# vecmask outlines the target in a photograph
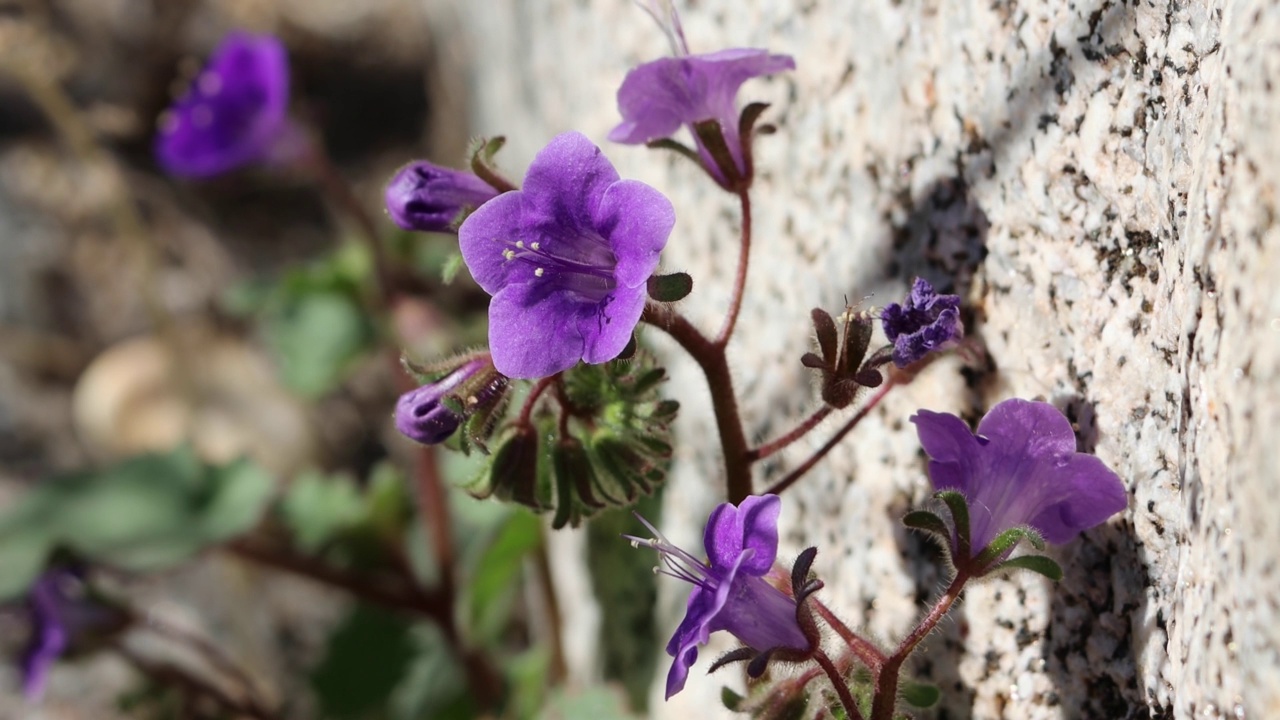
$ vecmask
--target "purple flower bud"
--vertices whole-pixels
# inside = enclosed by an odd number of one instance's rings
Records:
[[[978,556],[1000,532],[1019,526],[1031,526],[1049,542],[1059,544],[1073,539],[1080,531],[1096,526],[1127,506],[1127,495],[1121,480],[1098,457],[1076,452],[1076,440],[1070,424],[1060,411],[1048,403],[1009,398],[993,407],[978,425],[976,437],[959,417],[920,409],[910,420],[916,424],[920,442],[929,457],[929,474],[935,490],[957,490],[965,496],[968,505],[972,556]]]
[[[78,636],[122,628],[128,617],[119,609],[99,602],[86,596],[80,573],[74,570],[61,568],[46,571],[36,581],[28,593],[27,602],[32,624],[31,639],[21,659],[24,696],[30,701],[37,702],[42,698],[52,666],[72,645]]]
[[[638,181],[620,179],[615,169],[592,142],[576,131],[557,136],[533,159],[522,190],[505,193],[485,203],[465,220],[458,232],[462,256],[477,284],[493,296],[489,310],[489,345],[497,371],[514,378],[538,378],[553,375],[582,361],[599,364],[617,357],[627,346],[645,305],[647,281],[654,271],[675,221],[673,206],[660,192]]]
[[[419,387],[404,394],[398,400],[395,411],[395,424],[400,433],[421,444],[438,444],[449,438],[458,428],[465,416],[456,412],[445,404],[444,400],[446,396],[459,390],[462,385],[490,365],[488,358],[477,358],[467,362],[436,381]]]
[[[963,337],[964,329],[959,317],[960,298],[955,295],[938,295],[927,281],[922,278],[916,278],[909,296],[904,304],[890,303],[882,310],[883,328],[889,340],[894,343],[893,360],[898,367],[905,367],[921,359],[931,352],[940,351],[952,346]]]
[[[740,172],[746,172],[739,134],[737,93],[742,84],[752,78],[795,69],[794,59],[787,55],[770,54],[766,49],[728,49],[713,53],[664,58],[640,65],[629,72],[617,93],[618,109],[624,120],[608,134],[611,141],[627,144],[639,144],[670,137],[683,125],[691,127],[698,121],[717,120],[727,146]],[[694,139],[705,166],[723,182],[718,166],[697,134],[693,132]]]
[[[169,174],[197,178],[210,177],[257,162],[283,161],[292,158],[300,148],[300,135],[288,118],[289,84],[288,60],[283,44],[274,36],[232,32],[224,38],[186,92],[161,116],[154,149],[159,163]]]
[[[704,545],[710,563],[703,563],[686,551],[672,544],[652,525],[640,518],[655,538],[649,540],[627,536],[637,547],[644,545],[658,550],[662,557],[659,571],[695,585],[688,601],[686,615],[667,646],[667,651],[674,659],[666,682],[666,695],[668,699],[683,689],[690,668],[697,659],[697,646],[707,642],[711,633],[722,630],[728,631],[749,647],[760,652],[781,649],[803,652],[810,650],[810,644],[797,619],[797,601],[768,582],[764,577],[773,569],[778,543],[777,521],[782,504],[777,495],[749,496],[737,507],[729,503],[720,504],[710,515],[704,533]]]
[[[476,209],[499,194],[495,189],[472,173],[441,167],[425,161],[416,161],[400,169],[388,184],[385,191],[385,201],[388,212],[395,223],[403,229],[427,232],[454,232],[455,223],[464,211]]]

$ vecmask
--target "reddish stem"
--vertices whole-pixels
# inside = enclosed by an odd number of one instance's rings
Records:
[[[863,716],[859,710],[857,704],[850,691],[847,681],[827,655],[819,649],[814,657],[828,677],[840,699],[842,705],[849,720],[863,720]]]
[[[898,686],[901,667],[912,651],[936,626],[948,612],[961,593],[970,576],[967,569],[962,568],[928,613],[900,644],[895,652],[886,661],[876,679],[876,694],[873,704],[871,720],[892,720],[896,703]]]
[[[650,302],[646,307],[641,320],[667,332],[694,360],[702,370],[707,383],[717,424],[726,476],[728,502],[738,504],[752,493],[751,465],[748,459],[748,446],[742,425],[724,345],[710,341],[685,318],[669,306]]]
[[[742,188],[736,192],[740,201],[742,220],[739,259],[730,301],[729,309],[721,328],[713,342],[717,346],[723,349],[728,343],[734,331],[740,313],[747,278],[752,234],[752,222],[751,205],[748,188]]]
[[[823,619],[846,643],[850,649],[871,672],[873,676],[877,676],[887,659],[885,653],[874,644],[856,633],[828,608],[814,597],[807,600]]]
[[[517,425],[525,426],[530,424],[532,412],[539,398],[545,391],[553,386],[557,381],[559,374],[540,379],[532,388],[526,397],[517,420]]]
[[[825,405],[813,413],[803,422],[785,435],[748,452],[748,458],[752,463],[766,458],[785,448],[801,438],[823,421],[831,412],[833,407]]]
[[[780,494],[802,477],[840,442],[843,438],[849,432],[871,412],[896,384],[894,378],[891,374],[883,385],[870,397],[865,405],[820,448],[803,463],[769,488],[765,493]]]

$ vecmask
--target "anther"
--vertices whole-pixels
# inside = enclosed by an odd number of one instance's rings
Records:
[[[535,269],[535,276],[541,278],[539,277],[543,277],[544,273],[544,268],[540,267],[539,267]]]
[[[540,243],[536,241],[532,243],[531,244],[531,249],[535,251],[541,250],[540,249]]]
[[[523,249],[524,248],[524,244],[522,240],[518,240],[515,244],[517,248]]]
[[[510,260],[514,259],[515,253],[512,249],[508,249],[503,251],[503,256],[506,260],[510,261]]]

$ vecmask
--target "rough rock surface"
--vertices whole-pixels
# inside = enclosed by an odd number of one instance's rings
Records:
[[[988,347],[991,361],[975,370],[948,358],[893,394],[817,470],[787,494],[782,552],[817,544],[826,600],[879,638],[899,638],[940,585],[932,548],[901,529],[897,519],[929,492],[922,457],[907,417],[918,406],[975,417],[1005,397],[1044,397],[1078,423],[1080,444],[1118,470],[1130,493],[1129,511],[1055,552],[1068,574],[1057,586],[1026,576],[976,586],[919,658],[916,671],[942,685],[947,700],[939,717],[1010,718],[1280,717],[1280,579],[1272,431],[1280,422],[1280,252],[1275,225],[1280,148],[1274,141],[1280,103],[1271,83],[1280,71],[1280,8],[1269,2],[1116,1],[952,3],[935,0],[702,0],[681,7],[693,51],[752,45],[795,55],[796,73],[747,85],[747,98],[770,101],[780,132],[759,146],[756,241],[744,318],[734,344],[736,380],[752,438],[775,437],[815,407],[809,379],[797,360],[808,344],[807,312],[816,305],[837,313],[848,302],[878,305],[900,296],[916,273],[962,295],[972,310],[968,330]],[[498,0],[479,2],[430,3],[438,23],[456,23],[455,43],[481,50],[471,78],[479,131],[509,136],[508,165],[524,164],[552,134],[578,128],[601,143],[616,118],[613,93],[630,65],[667,53],[664,37],[640,10],[620,0]],[[698,285],[683,309],[706,329],[719,322],[733,270],[738,217],[734,205],[683,160],[637,147],[604,146],[623,174],[653,183],[673,197],[680,219],[664,265],[693,273]],[[708,508],[720,498],[713,424],[697,370],[655,336],[672,363],[672,393],[686,402],[666,521],[674,540],[694,541]],[[710,717],[723,678],[702,679],[696,671],[684,693],[665,706],[655,688],[655,717]],[[834,419],[757,475],[758,489],[806,457],[840,422]],[[666,586],[661,627],[673,627],[682,590]]]

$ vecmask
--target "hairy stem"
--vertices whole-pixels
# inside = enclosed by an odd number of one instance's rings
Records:
[[[878,675],[887,658],[884,652],[874,644],[856,633],[828,608],[814,597],[807,600],[823,619],[846,643],[850,650],[871,672],[874,676]]]
[[[802,477],[824,457],[860,422],[871,412],[896,384],[894,378],[891,374],[881,387],[870,397],[865,405],[821,447],[810,457],[804,462],[770,487],[766,492],[774,494],[780,494]]]
[[[824,405],[795,428],[785,435],[759,447],[752,449],[748,452],[748,457],[751,462],[762,460],[780,451],[801,438],[828,417],[833,408],[828,405]]]
[[[819,649],[814,657],[828,677],[840,699],[842,705],[849,720],[863,720],[863,717],[850,691],[847,681],[827,655]]]
[[[666,332],[690,355],[703,371],[711,397],[719,435],[726,476],[728,501],[736,505],[752,493],[751,464],[748,457],[749,450],[742,424],[724,345],[709,340],[683,316],[667,306],[650,302],[645,309],[641,320]]]
[[[876,693],[873,705],[871,720],[892,720],[897,698],[901,667],[912,652],[946,615],[961,593],[970,576],[967,569],[961,569],[927,614],[899,645],[895,651],[885,662],[876,680]]]
[[[517,420],[517,425],[528,425],[531,420],[531,416],[539,398],[545,391],[555,386],[558,381],[559,374],[540,379],[534,385],[526,397],[523,404]]]
[[[742,220],[739,259],[727,314],[722,326],[713,343],[723,349],[728,343],[736,326],[743,300],[748,271],[752,233],[752,225],[751,204],[748,189],[744,188],[736,192],[740,201]]]

